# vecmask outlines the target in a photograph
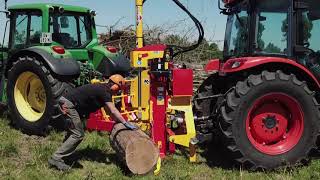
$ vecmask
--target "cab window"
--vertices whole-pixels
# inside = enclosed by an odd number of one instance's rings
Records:
[[[34,11],[30,12],[17,12],[13,14],[13,20],[12,22],[13,26],[11,34],[12,34],[12,48],[15,49],[19,49],[34,45],[40,44],[40,38],[42,31],[42,17],[41,12]]]
[[[50,31],[52,34],[53,41],[54,41],[62,45],[66,48],[72,49],[75,48],[81,48],[85,47],[88,43],[90,43],[92,39],[91,34],[91,24],[90,15],[88,14],[74,13],[68,12],[63,14],[57,13],[52,13],[50,16],[51,21],[50,26]]]

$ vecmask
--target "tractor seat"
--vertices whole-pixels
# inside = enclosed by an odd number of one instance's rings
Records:
[[[72,47],[72,43],[71,42],[73,41],[70,36],[70,34],[66,33],[53,33],[52,36],[52,40],[58,43],[59,43],[65,47]]]

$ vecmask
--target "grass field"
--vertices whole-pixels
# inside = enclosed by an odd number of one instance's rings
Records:
[[[63,138],[63,133],[52,132],[49,136],[45,137],[29,136],[23,134],[9,126],[7,120],[1,119],[0,122],[0,179],[30,179],[34,180],[39,179],[114,179],[183,179],[255,179],[320,179],[320,160],[313,160],[310,165],[290,170],[285,169],[274,172],[250,172],[239,169],[228,169],[217,166],[212,163],[206,161],[204,157],[199,158],[201,162],[192,165],[185,156],[180,153],[168,157],[164,160],[160,174],[157,176],[150,174],[143,176],[130,176],[119,163],[117,156],[110,146],[107,134],[100,134],[95,132],[91,133],[87,133],[83,142],[79,147],[74,157],[83,166],[82,168],[78,165],[69,172],[65,173],[49,168],[47,160],[61,142]],[[214,151],[209,153],[215,153]]]

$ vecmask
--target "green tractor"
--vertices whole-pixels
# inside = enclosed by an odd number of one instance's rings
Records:
[[[25,4],[10,7],[5,12],[8,18],[5,35],[8,40],[8,44],[3,44],[1,51],[1,102],[9,107],[11,119],[14,126],[29,134],[43,134],[47,128],[50,122],[57,124],[61,123],[58,99],[72,86],[76,86],[88,83],[92,77],[100,75],[109,76],[115,73],[126,74],[130,69],[129,59],[120,53],[114,47],[99,46],[94,19],[95,13],[89,9],[75,6],[52,4]]]

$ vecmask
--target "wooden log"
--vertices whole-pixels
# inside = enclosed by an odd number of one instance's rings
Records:
[[[140,175],[145,174],[153,170],[157,162],[159,155],[159,150],[150,138],[150,137],[140,130],[134,130],[134,131],[126,129],[124,125],[118,122],[114,127],[111,133],[110,138],[110,143],[113,148],[117,153],[118,157],[123,161],[130,171],[134,174],[138,174]]]

